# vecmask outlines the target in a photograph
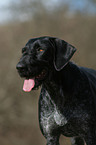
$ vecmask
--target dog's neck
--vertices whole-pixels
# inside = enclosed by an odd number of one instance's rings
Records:
[[[76,81],[76,75],[74,75],[78,72],[75,72],[79,70],[76,70],[76,65],[71,62],[69,62],[62,70],[58,72],[55,70],[53,71],[49,77],[49,79],[48,79],[44,82],[43,86],[48,92],[54,101],[57,102],[59,97],[59,101],[61,97],[62,99],[62,97],[66,99],[66,96],[70,96],[71,93],[72,95],[72,91],[75,83],[74,80]],[[75,76],[75,80],[74,78]]]

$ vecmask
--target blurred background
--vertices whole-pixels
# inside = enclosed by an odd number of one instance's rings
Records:
[[[38,118],[38,98],[40,90],[36,91],[32,91],[31,93],[26,93],[22,91],[23,81],[19,76],[15,68],[18,61],[21,55],[21,50],[30,38],[37,37],[45,35],[58,37],[65,40],[77,48],[77,51],[74,56],[72,60],[74,60],[77,64],[96,69],[96,0],[37,0],[4,0],[0,2],[0,67],[0,126],[0,144],[3,145],[45,145],[46,142],[40,131],[39,127]],[[60,143],[61,141],[61,145],[70,145],[70,140],[65,137],[61,136]]]

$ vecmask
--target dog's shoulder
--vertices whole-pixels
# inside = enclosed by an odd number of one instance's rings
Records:
[[[80,69],[86,76],[88,80],[88,83],[90,87],[91,92],[95,106],[95,111],[96,109],[96,70],[90,68],[80,67]]]
[[[75,72],[75,73],[79,73],[83,76],[82,77],[86,76],[88,79],[88,80],[92,81],[92,84],[94,82],[96,86],[96,70],[90,68],[79,66],[73,62],[71,62],[71,66],[74,68]],[[76,72],[76,70],[77,70],[77,71]]]
[[[79,67],[81,72],[83,72],[87,77],[90,83],[94,85],[95,88],[96,86],[96,70],[89,68],[83,67]]]

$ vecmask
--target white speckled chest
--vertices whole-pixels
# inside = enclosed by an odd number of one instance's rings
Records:
[[[47,134],[45,133],[49,134],[54,130],[60,127],[65,125],[67,123],[67,119],[55,108],[52,110],[49,111],[51,112],[47,111],[49,112],[45,111],[43,112],[40,117],[40,123],[42,127],[44,133]]]

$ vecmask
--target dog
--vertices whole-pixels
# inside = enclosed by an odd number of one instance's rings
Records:
[[[22,50],[22,56],[19,62],[16,67],[21,77],[25,78],[23,89],[24,91],[28,92],[37,88],[41,85],[41,91],[39,99],[39,120],[40,128],[42,133],[46,139],[48,145],[59,145],[59,139],[61,134],[67,137],[71,137],[72,145],[84,145],[85,143],[88,145],[96,145],[96,71],[92,69],[81,67],[70,61],[71,58],[77,49],[65,41],[54,37],[45,36],[42,37],[30,39]]]

